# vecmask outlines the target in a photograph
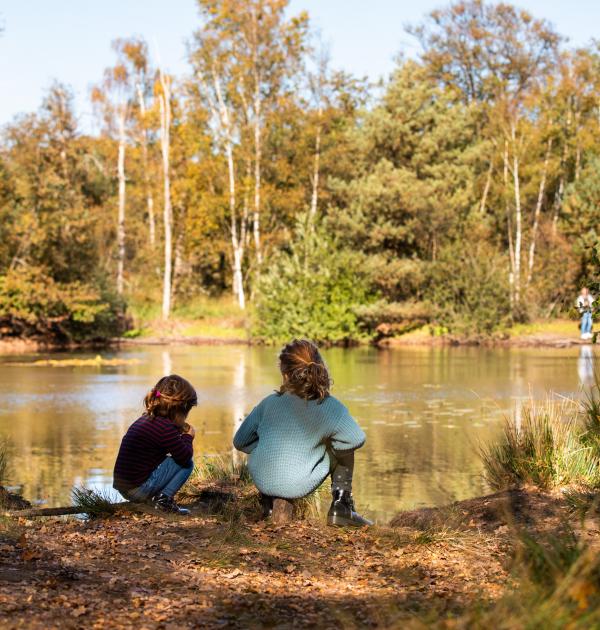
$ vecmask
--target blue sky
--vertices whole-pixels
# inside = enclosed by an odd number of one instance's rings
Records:
[[[163,64],[171,73],[180,74],[186,73],[185,42],[199,22],[194,0],[0,0],[0,21],[5,29],[0,38],[0,125],[10,121],[17,113],[36,110],[44,93],[54,78],[66,83],[75,90],[77,111],[84,128],[91,129],[94,125],[88,98],[90,85],[101,78],[103,70],[113,59],[110,43],[114,38],[140,35],[146,38],[155,53],[159,51]],[[404,24],[418,22],[425,13],[447,3],[437,0],[291,0],[290,13],[308,10],[314,27],[319,28],[323,40],[329,44],[334,67],[374,79],[387,75],[393,67],[395,55],[401,50],[410,55],[416,51],[416,43],[403,31]],[[561,33],[569,38],[572,45],[581,45],[600,35],[600,0],[522,0],[515,3],[537,16],[549,19]]]

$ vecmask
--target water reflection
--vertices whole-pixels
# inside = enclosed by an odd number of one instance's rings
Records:
[[[385,520],[399,509],[441,503],[486,492],[476,451],[478,444],[491,438],[498,430],[503,418],[513,415],[525,398],[544,399],[550,390],[563,395],[578,395],[582,383],[593,383],[593,357],[590,345],[573,349],[410,348],[380,351],[370,348],[326,350],[325,355],[335,380],[334,393],[345,403],[367,432],[367,444],[357,454],[355,491],[360,505],[370,507],[370,514]],[[199,406],[191,412],[190,421],[197,429],[195,444],[198,458],[231,452],[231,439],[244,414],[280,384],[274,348],[176,346],[172,348],[138,347],[120,353],[125,358],[138,358],[139,364],[120,367],[9,367],[0,363],[0,436],[10,436],[14,464],[9,479],[24,484],[25,496],[55,504],[69,500],[71,486],[81,484],[110,487],[113,462],[121,439],[128,425],[140,414],[143,395],[163,374],[175,372],[188,378],[198,390]]]
[[[579,357],[577,363],[577,369],[580,382],[583,387],[589,387],[593,386],[595,381],[594,368],[594,358],[593,349],[591,344],[585,344],[580,346]]]

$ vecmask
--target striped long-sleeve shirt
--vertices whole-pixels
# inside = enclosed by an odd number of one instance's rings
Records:
[[[114,487],[118,490],[128,490],[140,486],[169,454],[173,457],[174,461],[181,466],[187,466],[193,455],[193,437],[188,434],[182,434],[171,420],[164,418],[144,415],[138,419],[130,426],[121,443],[114,470]]]

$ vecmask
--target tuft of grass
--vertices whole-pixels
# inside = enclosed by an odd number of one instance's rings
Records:
[[[583,403],[583,429],[582,442],[586,445],[591,447],[595,453],[596,457],[600,458],[600,382],[597,380],[595,385],[587,394],[586,398]]]
[[[109,494],[98,492],[94,490],[83,487],[79,488],[75,487],[72,491],[72,497],[73,505],[81,509],[82,513],[86,514],[90,518],[100,518],[114,514],[117,510],[117,506],[113,503]]]
[[[600,492],[592,489],[567,488],[563,493],[563,496],[571,512],[578,514],[581,518],[593,512],[600,512]]]
[[[417,532],[412,540],[414,544],[422,545],[427,547],[439,543],[447,543],[457,540],[460,536],[460,532],[449,526],[434,526]]]
[[[525,530],[518,533],[517,555],[518,561],[518,572],[525,575],[530,582],[542,588],[552,590],[568,572],[581,555],[584,549],[578,540],[573,530],[565,525],[559,533],[534,536]]]
[[[239,486],[242,487],[252,484],[252,479],[249,472],[246,460],[244,459],[237,463],[231,456],[221,455],[212,458],[204,457],[201,463],[195,467],[192,480],[223,485]]]
[[[8,462],[8,446],[6,441],[0,439],[0,486],[2,486],[5,481],[7,476]]]
[[[324,483],[308,495],[294,501],[294,517],[300,519],[310,519],[321,517],[323,496],[329,493],[328,483]]]
[[[473,607],[458,619],[457,628],[478,628],[491,627],[506,630],[521,628],[534,630],[538,628],[583,630],[600,627],[600,556],[595,549],[583,546],[577,542],[573,532],[564,531],[559,534],[548,534],[534,538],[529,535],[520,534],[518,538],[517,555],[515,567],[515,586],[507,590],[493,606],[483,605],[477,609]]]
[[[514,421],[508,420],[498,441],[482,448],[480,452],[483,461],[486,479],[493,489],[500,490],[525,484],[533,484],[545,490],[569,484],[596,486],[600,483],[600,459],[594,446],[585,442],[586,429],[581,420],[581,408],[575,401],[564,399],[560,401],[548,400],[541,404],[530,402],[522,406],[520,429]]]

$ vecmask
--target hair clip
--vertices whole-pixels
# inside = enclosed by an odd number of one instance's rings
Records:
[[[154,394],[154,395],[156,398],[160,398],[161,394],[160,391],[156,390]]]

